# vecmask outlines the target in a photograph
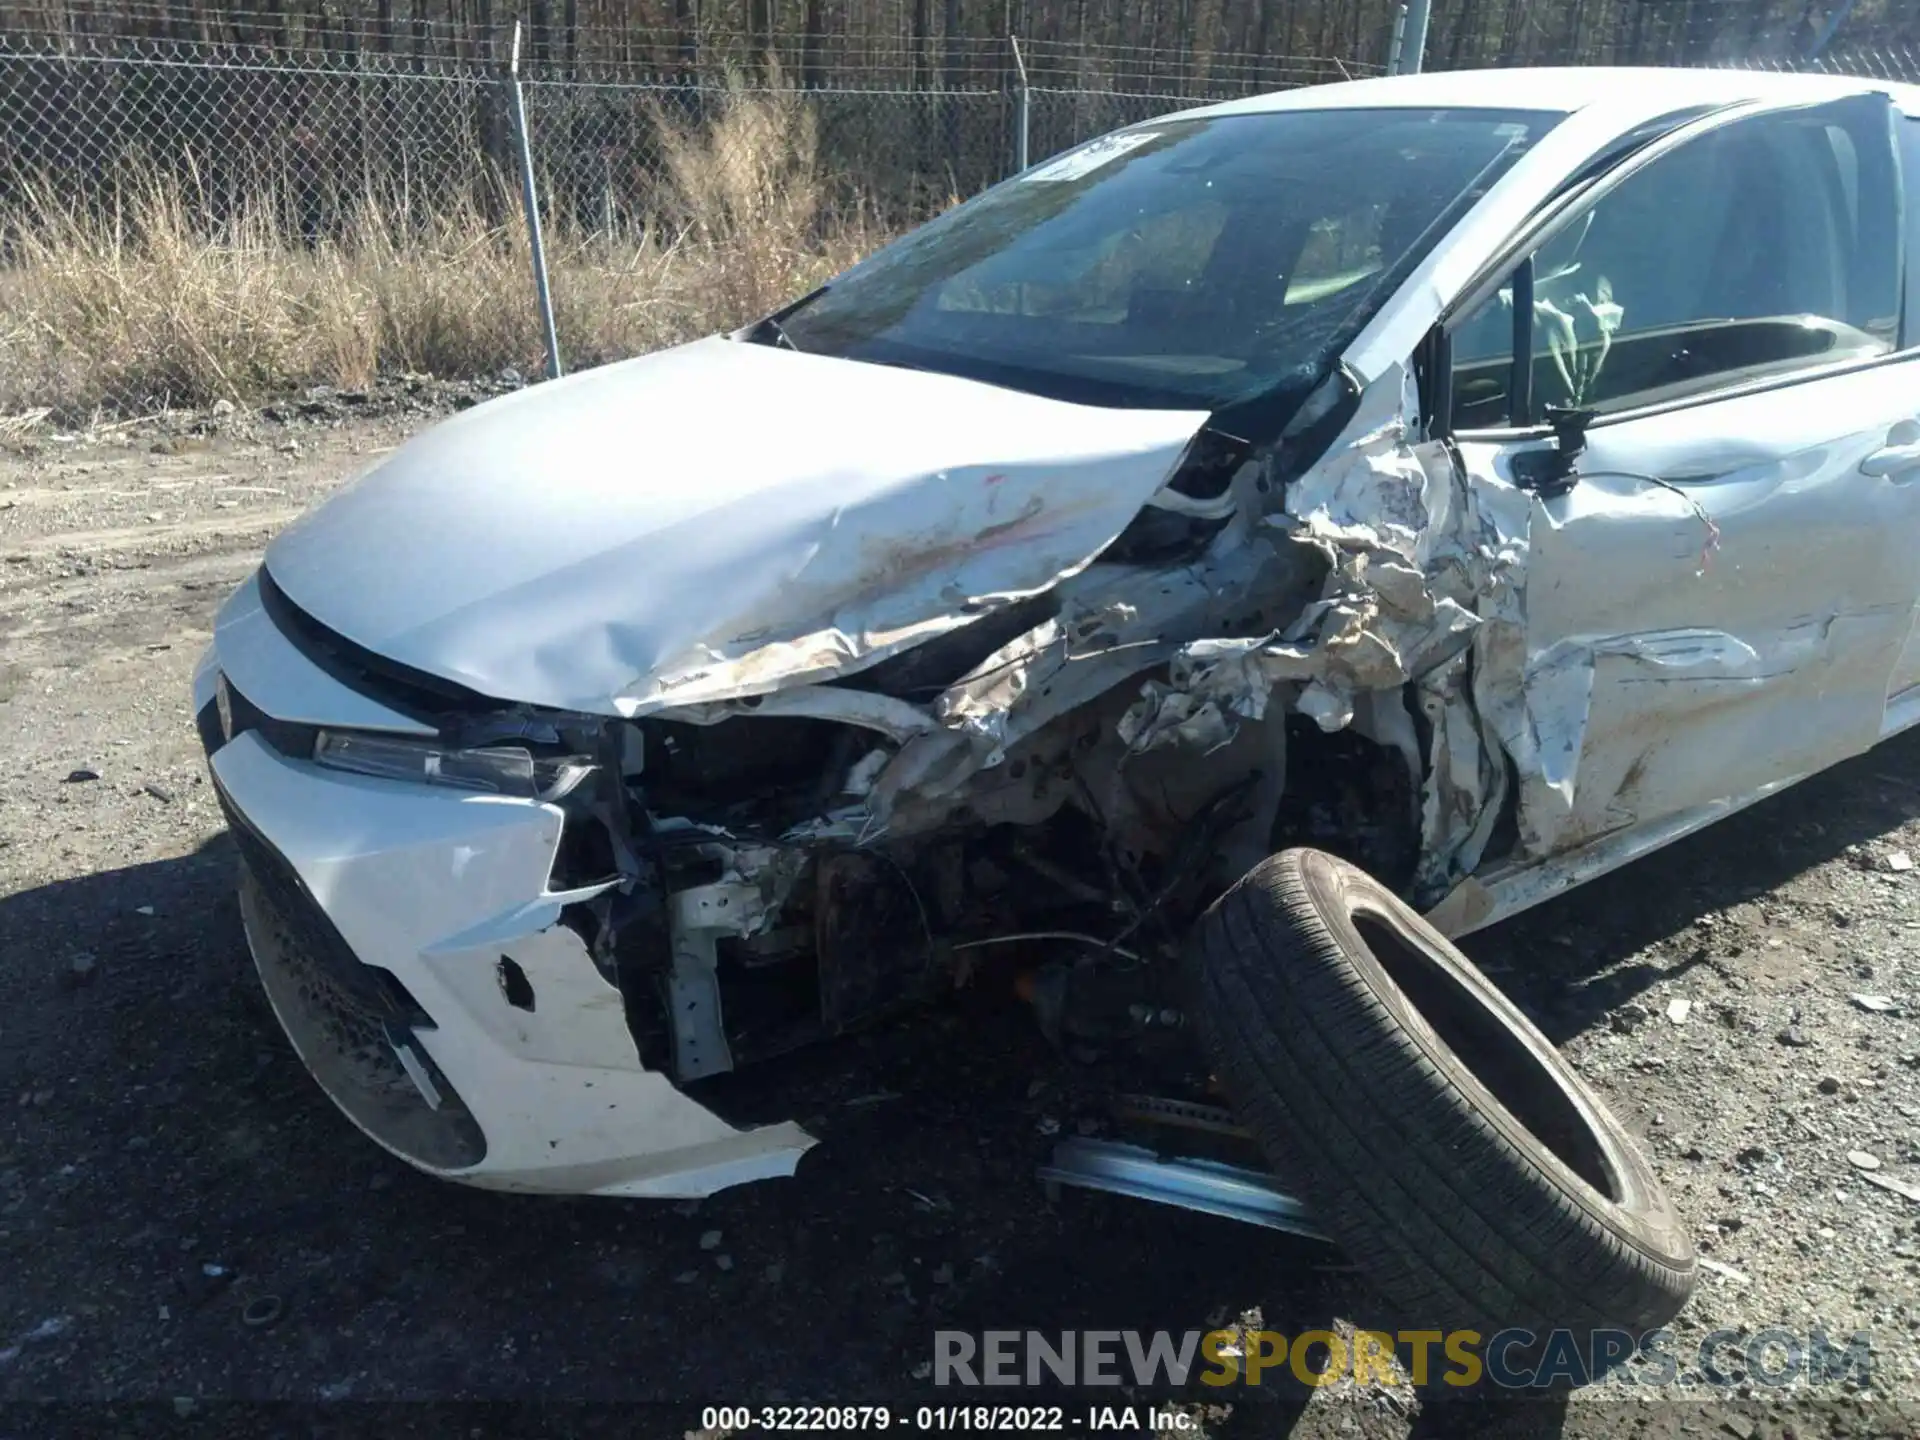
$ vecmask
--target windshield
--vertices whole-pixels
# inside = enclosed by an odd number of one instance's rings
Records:
[[[772,333],[799,350],[949,373],[1086,403],[1216,409],[1280,387],[1310,386],[1439,236],[1561,116],[1493,110],[1334,109],[1175,120],[1110,135],[1027,170],[878,252],[780,317]]]

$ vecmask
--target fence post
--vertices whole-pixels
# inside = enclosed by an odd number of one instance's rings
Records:
[[[1398,73],[1420,73],[1424,65],[1424,55],[1430,19],[1431,0],[1409,0],[1405,37],[1401,52],[1401,69]]]
[[[1390,76],[1400,73],[1408,14],[1408,5],[1403,3],[1396,7],[1385,73]]]
[[[518,69],[520,52],[521,22],[515,20],[507,82],[517,137],[523,205],[529,238],[537,302],[544,329],[548,379],[561,378],[562,371],[546,264],[528,127]]]
[[[1008,34],[1016,69],[1015,158],[1015,174],[1029,169],[1030,90],[1026,68],[1016,35]]]
[[[1843,0],[1829,15],[1822,30],[1813,41],[1802,60],[1807,63],[1816,63],[1828,45],[1848,19],[1856,6],[1857,0]]]

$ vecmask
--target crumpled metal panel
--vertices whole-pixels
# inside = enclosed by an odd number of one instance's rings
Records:
[[[1515,558],[1510,552],[1483,553],[1456,532],[1464,498],[1445,447],[1418,439],[1418,407],[1410,374],[1398,369],[1364,391],[1357,412],[1325,458],[1287,486],[1284,508],[1265,523],[1283,539],[1318,556],[1326,573],[1318,598],[1263,637],[1201,638],[1181,646],[1172,659],[1168,683],[1152,683],[1122,723],[1122,734],[1136,751],[1176,742],[1212,747],[1230,737],[1238,719],[1260,719],[1276,687],[1291,686],[1289,703],[1330,732],[1352,724],[1357,695],[1404,686],[1464,650],[1480,618],[1474,607],[1476,585],[1492,569]]]
[[[803,354],[715,338],[591,371],[489,402],[424,433],[273,541],[266,568],[292,600],[328,627],[389,658],[493,696],[562,709],[629,716],[759,694],[849,673],[1056,584],[1104,549],[1169,477],[1205,413],[1082,407],[949,376]]]

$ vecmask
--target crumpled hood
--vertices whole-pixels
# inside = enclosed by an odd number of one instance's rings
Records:
[[[1087,564],[1167,480],[1206,413],[1105,409],[1068,404],[960,379],[713,338],[540,385],[476,408],[425,432],[280,535],[267,550],[266,570],[292,601],[324,625],[378,654],[504,700],[621,715],[761,693],[856,668],[955,628],[994,605],[1043,590]]]

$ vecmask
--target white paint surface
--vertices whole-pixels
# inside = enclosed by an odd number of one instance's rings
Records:
[[[1205,414],[1076,406],[952,377],[822,357],[714,338],[531,388],[478,407],[421,435],[273,541],[265,566],[290,599],[354,642],[492,697],[579,711],[631,715],[761,693],[852,671],[1059,582],[1112,540],[1168,477]]]
[[[793,1124],[738,1131],[680,1092],[664,1075],[641,1067],[614,988],[599,975],[578,936],[557,924],[560,904],[544,893],[562,818],[552,806],[349,775],[285,758],[249,732],[215,753],[211,766],[222,788],[290,863],[362,961],[391,971],[439,1024],[415,1034],[475,1117],[488,1142],[484,1161],[447,1177],[499,1189],[630,1195],[695,1196],[744,1180],[787,1174],[813,1140]],[[495,974],[503,954],[523,967],[536,997],[532,1013],[508,1005]]]

